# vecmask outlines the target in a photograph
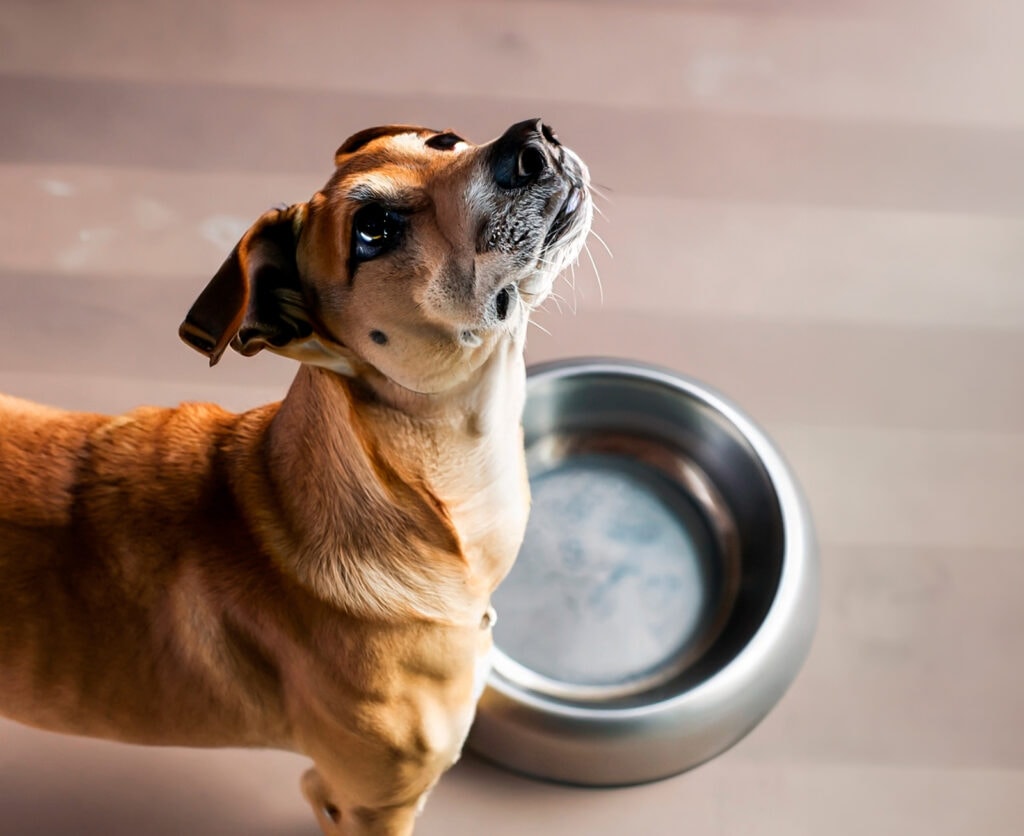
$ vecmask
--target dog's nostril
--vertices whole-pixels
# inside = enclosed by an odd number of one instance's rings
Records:
[[[511,189],[520,189],[530,186],[549,166],[548,149],[552,147],[543,130],[542,124],[539,119],[531,119],[515,124],[493,143],[489,152],[491,166],[496,183],[502,188]]]
[[[528,145],[520,150],[517,160],[517,176],[523,181],[530,181],[536,178],[546,167],[546,158],[544,154],[540,149],[533,145]]]
[[[500,321],[504,321],[507,317],[510,303],[510,292],[508,286],[497,293],[495,304],[495,308],[497,316]]]
[[[333,822],[336,823],[340,820],[340,810],[333,804],[327,801],[322,808],[324,815]]]

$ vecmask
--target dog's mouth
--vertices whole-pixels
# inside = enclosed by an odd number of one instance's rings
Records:
[[[507,133],[481,151],[483,164],[472,169],[475,179],[464,191],[475,222],[473,230],[475,251],[474,269],[452,272],[454,281],[446,285],[445,305],[454,300],[462,307],[453,311],[463,335],[502,326],[515,326],[548,296],[559,273],[573,263],[582,251],[593,212],[588,168],[573,151],[559,142],[549,127],[538,120],[529,120],[511,127]]]
[[[545,252],[567,235],[573,226],[576,215],[583,203],[583,199],[585,194],[583,186],[572,183],[561,205],[557,211],[544,237],[541,252]]]

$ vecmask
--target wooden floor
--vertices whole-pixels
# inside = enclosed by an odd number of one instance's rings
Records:
[[[531,782],[467,758],[438,787],[421,822],[421,836],[553,834],[686,834],[690,836],[1018,835],[1024,815],[1024,7],[1018,0],[693,0],[373,3],[178,0],[158,3],[3,0],[0,20],[0,389],[66,406],[114,411],[142,403],[212,398],[236,409],[280,397],[293,369],[275,357],[231,358],[212,371],[175,336],[181,316],[249,221],[273,204],[305,199],[324,181],[339,140],[366,125],[399,121],[454,128],[482,142],[520,119],[541,115],[583,155],[608,198],[595,228],[614,254],[591,242],[603,289],[585,258],[559,314],[553,305],[529,341],[530,360],[595,353],[644,359],[694,375],[727,392],[765,425],[789,457],[811,498],[822,546],[824,582],[820,629],[808,665],[782,703],[753,734],[717,760],[679,778],[623,791],[581,791]],[[149,750],[54,736],[0,722],[0,834],[313,834],[314,826],[296,787],[303,759],[275,753]]]

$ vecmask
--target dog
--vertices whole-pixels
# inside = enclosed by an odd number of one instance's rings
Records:
[[[524,341],[530,312],[549,294],[556,276],[579,257],[593,211],[587,167],[545,124],[535,119],[517,123],[492,142],[476,146],[453,132],[397,124],[357,132],[337,149],[333,176],[308,202],[268,211],[247,231],[188,311],[179,335],[215,365],[229,346],[246,357],[265,349],[300,362],[284,400],[235,415],[209,404],[141,408],[118,417],[64,411],[0,396],[0,714],[38,728],[144,744],[274,747],[302,753],[314,761],[300,784],[325,834],[408,835],[428,792],[462,750],[486,676],[491,639],[491,595],[516,558],[530,506],[521,423],[525,394]]]

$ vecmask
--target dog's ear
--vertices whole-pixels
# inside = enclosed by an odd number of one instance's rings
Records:
[[[188,344],[209,358],[211,367],[218,361],[229,344],[243,355],[250,356],[265,347],[281,348],[291,342],[309,337],[313,329],[306,312],[296,262],[296,248],[306,212],[306,204],[296,204],[286,209],[272,210],[260,217],[246,233],[194,303],[179,329],[179,335]]]

